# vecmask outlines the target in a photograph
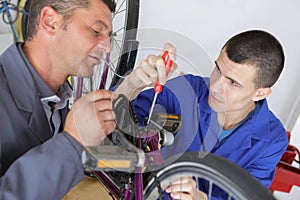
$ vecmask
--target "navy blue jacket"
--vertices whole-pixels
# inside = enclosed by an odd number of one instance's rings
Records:
[[[182,122],[182,126],[176,135],[174,143],[170,146],[162,148],[162,154],[165,159],[173,155],[179,154],[186,151],[197,152],[201,151],[212,152],[228,159],[245,169],[267,187],[269,187],[273,179],[276,165],[285,151],[288,144],[287,135],[283,125],[269,109],[265,99],[256,103],[261,106],[258,112],[252,112],[248,117],[234,132],[234,133],[221,143],[218,141],[219,133],[216,117],[216,113],[208,106],[209,80],[198,76],[186,75],[169,80],[157,98],[157,104],[153,112],[163,112],[176,114],[181,116]],[[133,105],[141,123],[148,114],[154,95],[153,89],[142,92],[133,103]]]

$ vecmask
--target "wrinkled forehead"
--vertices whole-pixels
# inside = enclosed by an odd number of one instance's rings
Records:
[[[76,17],[81,17],[79,18],[83,19],[91,24],[97,25],[101,26],[109,31],[113,30],[112,29],[112,13],[107,5],[101,0],[91,0],[91,5],[87,8],[78,8],[74,13],[74,15],[79,15]]]
[[[236,81],[242,85],[246,86],[246,85],[250,86],[254,85],[254,81],[257,75],[256,72],[256,66],[251,64],[244,63],[244,64],[237,63],[229,59],[225,50],[223,48],[219,56],[216,61],[216,63],[222,74],[223,75],[228,78]]]

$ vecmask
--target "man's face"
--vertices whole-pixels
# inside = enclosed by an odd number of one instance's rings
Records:
[[[82,77],[90,77],[93,73],[93,68],[98,62],[104,52],[109,53],[111,49],[109,34],[112,32],[112,14],[107,6],[101,0],[91,0],[92,5],[87,9],[77,9],[66,25],[62,26],[55,36],[54,41],[56,45],[55,52],[56,63],[60,64],[60,68],[68,75],[72,75]]]
[[[216,65],[214,69],[211,74],[210,81],[209,104],[212,109],[217,113],[221,113],[227,116],[230,115],[234,115],[238,116],[244,113],[248,113],[255,105],[253,100],[257,91],[253,82],[256,75],[255,68],[254,66],[246,64],[239,64],[235,63],[228,58],[224,49],[221,53],[216,61]]]

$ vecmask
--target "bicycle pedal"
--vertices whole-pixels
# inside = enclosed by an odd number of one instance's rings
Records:
[[[136,168],[137,164],[139,161],[139,156],[137,153],[126,151],[125,149],[118,146],[95,146],[91,147],[85,147],[85,149],[82,154],[82,162],[84,166],[92,170],[97,171],[120,171],[133,172]]]

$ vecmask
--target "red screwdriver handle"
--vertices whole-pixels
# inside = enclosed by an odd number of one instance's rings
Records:
[[[168,51],[165,51],[162,56],[162,58],[163,58],[166,69],[166,75],[167,77],[171,69],[173,62],[170,58]],[[158,82],[160,81],[157,81],[155,86],[154,87],[154,92],[156,93],[160,93],[162,90],[162,85]]]
[[[173,62],[170,58],[169,53],[166,51],[165,51],[162,56],[162,58],[163,58],[166,69],[166,75],[168,76],[169,73],[171,69]]]

